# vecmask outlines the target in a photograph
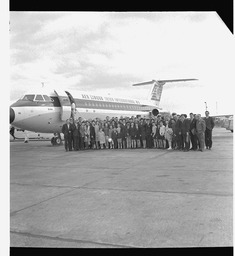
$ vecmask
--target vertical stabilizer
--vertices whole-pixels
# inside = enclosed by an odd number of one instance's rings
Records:
[[[159,106],[160,101],[162,93],[163,87],[163,86],[165,83],[166,82],[161,82],[154,80],[150,81],[136,84],[133,84],[133,86],[152,85],[148,96],[147,99],[148,101],[152,101],[153,104],[157,106]]]
[[[163,85],[166,83],[160,83],[156,81],[154,81],[154,82],[151,89],[150,93],[148,97],[148,100],[152,101],[158,106],[160,102],[161,97],[163,88]]]

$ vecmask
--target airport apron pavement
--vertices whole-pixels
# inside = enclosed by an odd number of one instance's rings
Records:
[[[31,247],[86,247],[122,247],[195,247],[232,246],[233,172],[233,134],[223,128],[214,128],[213,133],[213,145],[212,150],[183,152],[158,149],[118,149],[90,150],[66,152],[63,146],[52,147],[49,141],[31,141],[27,144],[15,141],[10,143],[10,246]]]

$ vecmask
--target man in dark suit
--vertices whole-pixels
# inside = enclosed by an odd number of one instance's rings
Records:
[[[196,121],[195,117],[193,113],[190,113],[190,131],[189,131],[191,143],[192,145],[190,150],[195,150],[193,151],[197,150],[198,146],[198,142],[196,141],[198,141],[196,133]]]
[[[75,151],[78,151],[79,147],[80,130],[80,126],[78,121],[75,121],[75,122],[72,126],[73,143],[73,147]]]
[[[146,147],[148,148],[152,148],[152,135],[151,137],[152,131],[152,123],[151,125],[150,120],[151,119],[147,118],[146,127]]]
[[[90,135],[91,145],[91,149],[94,149],[95,147],[96,138],[95,127],[95,122],[94,119],[90,125]]]
[[[66,151],[72,151],[72,125],[69,119],[67,119],[66,122],[67,123],[62,126],[62,133],[64,134],[65,148]]]
[[[198,139],[200,148],[198,149],[203,152],[205,147],[205,136],[206,124],[203,118],[202,119],[200,114],[198,114],[195,116],[196,122],[196,132]]]
[[[122,148],[127,148],[127,129],[126,120],[124,119],[123,118],[121,126],[122,140]]]
[[[14,140],[15,140],[16,137],[14,136],[15,130],[16,129],[12,126],[11,125],[10,132],[10,133]]]
[[[211,149],[212,145],[212,131],[214,127],[214,122],[213,118],[209,116],[209,111],[207,111],[205,112],[206,118],[205,116],[204,120],[206,124],[205,139],[206,148],[208,149]]]
[[[187,115],[186,114],[182,114],[180,118],[181,118],[182,124],[181,129],[182,143],[182,147],[185,152],[189,151],[190,143],[189,133],[190,127],[190,119],[187,119]]]
[[[140,139],[141,147],[146,148],[146,124],[144,120],[143,119],[142,117],[140,120],[139,128],[140,132]]]
[[[182,139],[181,132],[182,122],[179,117],[178,114],[175,119],[176,121],[174,128],[174,132],[177,148],[178,150],[182,150]]]

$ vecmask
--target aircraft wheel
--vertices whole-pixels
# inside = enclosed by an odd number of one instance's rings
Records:
[[[56,144],[55,142],[55,145],[59,145],[63,143],[62,142],[61,138],[57,137],[55,139]]]
[[[51,143],[54,147],[55,143],[55,139],[54,136],[51,140]]]
[[[62,142],[61,138],[57,137],[53,137],[51,140],[51,144],[54,146],[57,146],[62,144]]]

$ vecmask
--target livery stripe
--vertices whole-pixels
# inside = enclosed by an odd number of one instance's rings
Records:
[[[130,103],[122,103],[103,101],[88,100],[80,99],[75,99],[75,104],[78,109],[82,108],[91,109],[101,109],[99,110],[106,109],[112,110],[129,111],[149,111],[157,107],[153,105],[129,104]],[[61,105],[57,102],[56,106],[52,103],[48,102],[40,102],[24,101],[20,101],[20,100],[10,106],[16,108],[21,107],[42,107],[46,108],[50,107],[61,107]],[[57,97],[52,97],[55,98]]]

